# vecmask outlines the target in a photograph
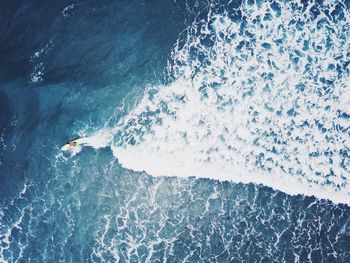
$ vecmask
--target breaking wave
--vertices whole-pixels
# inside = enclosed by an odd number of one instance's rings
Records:
[[[260,183],[291,194],[313,195],[334,201],[350,204],[350,109],[349,65],[350,61],[350,15],[347,7],[339,1],[326,1],[322,6],[316,3],[303,4],[299,1],[274,1],[265,3],[245,1],[238,9],[213,4],[194,21],[180,36],[172,51],[167,71],[171,84],[148,88],[138,105],[118,123],[112,147],[114,154],[124,167],[137,171],[144,171],[155,176],[192,176],[248,183]]]

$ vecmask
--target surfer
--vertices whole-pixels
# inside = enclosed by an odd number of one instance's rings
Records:
[[[64,151],[72,150],[74,148],[78,145],[82,143],[78,140],[80,139],[69,139],[66,144],[62,146],[61,150]]]
[[[76,142],[72,140],[68,140],[67,144],[69,144],[69,146],[74,147],[77,145],[77,142]]]
[[[72,147],[75,147],[77,144],[78,143],[72,140],[68,140],[67,144]]]

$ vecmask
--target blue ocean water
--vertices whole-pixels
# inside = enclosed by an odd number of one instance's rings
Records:
[[[350,262],[350,256],[350,41],[350,3],[346,1],[124,1],[5,1],[0,1],[0,262]],[[88,141],[87,145],[72,152],[62,152],[60,148],[68,138],[85,137]]]

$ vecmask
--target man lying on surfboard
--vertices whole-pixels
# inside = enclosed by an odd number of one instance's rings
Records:
[[[66,144],[61,148],[62,151],[66,151],[71,150],[78,145],[82,144],[84,142],[80,139],[82,138],[78,138],[76,139],[72,139],[68,140]]]
[[[77,142],[76,142],[72,140],[68,140],[67,144],[69,144],[69,146],[74,147],[77,145]]]

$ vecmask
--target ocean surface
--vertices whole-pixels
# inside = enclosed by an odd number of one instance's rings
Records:
[[[80,1],[54,0],[0,0],[0,262],[345,262],[350,262],[350,1],[330,0],[269,0],[194,1],[174,0],[84,0]],[[67,139],[83,137],[86,143],[66,152],[60,150]]]

